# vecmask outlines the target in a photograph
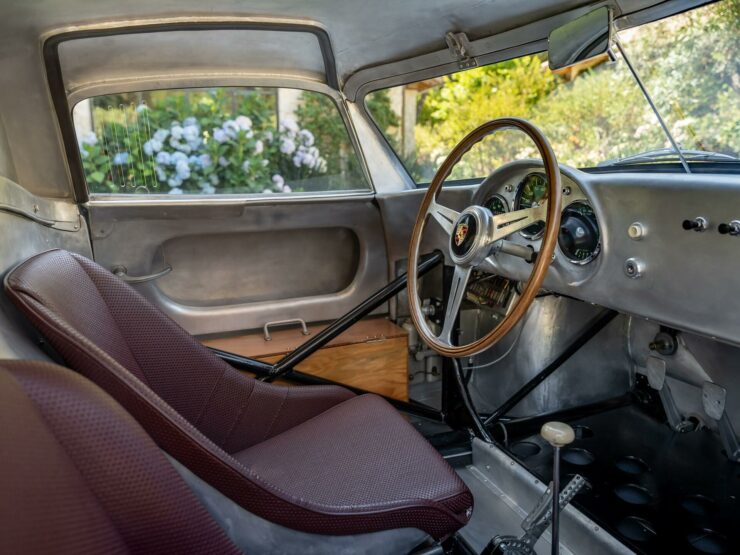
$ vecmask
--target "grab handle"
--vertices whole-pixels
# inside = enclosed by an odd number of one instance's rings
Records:
[[[269,322],[265,324],[263,328],[265,341],[271,341],[272,338],[269,332],[269,327],[281,326],[285,326],[295,324],[300,324],[302,329],[302,335],[309,335],[310,333],[304,320],[299,318],[295,319],[289,319]]]

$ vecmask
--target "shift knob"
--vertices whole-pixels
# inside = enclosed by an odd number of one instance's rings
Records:
[[[575,438],[575,434],[573,428],[569,425],[565,423],[553,421],[554,422],[548,422],[543,425],[540,432],[541,437],[550,444],[553,448],[560,448],[573,442]]]

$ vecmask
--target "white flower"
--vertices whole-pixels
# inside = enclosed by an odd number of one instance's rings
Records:
[[[171,128],[171,133],[173,138],[178,141],[183,137],[184,131],[183,127],[177,124],[174,124]]]
[[[225,157],[221,156],[220,158],[219,156],[219,164],[221,167],[225,167],[229,165],[230,163]]]
[[[213,137],[218,143],[222,143],[228,140],[228,136],[224,130],[220,128],[216,129],[214,129],[213,133]]]
[[[183,190],[178,187],[174,187],[170,189],[169,194],[183,194]]]
[[[197,125],[197,120],[196,118],[191,116],[192,117],[185,118],[183,121],[183,126],[187,127],[188,126],[193,126]]]
[[[287,130],[293,133],[297,133],[299,129],[297,124],[295,120],[291,118],[285,118],[280,120],[280,125],[281,129]]]
[[[214,194],[216,191],[215,187],[207,183],[201,183],[200,186],[202,194]]]
[[[168,137],[169,133],[170,132],[164,129],[159,129],[154,133],[153,138],[154,139],[155,139],[161,143]]]
[[[185,180],[189,178],[191,174],[191,170],[187,160],[181,160],[176,163],[175,170],[177,175],[180,179]]]
[[[260,154],[263,152],[264,148],[263,142],[261,140],[257,140],[254,146],[254,150],[255,154]]]
[[[227,120],[227,121],[223,123],[222,128],[228,137],[232,138],[232,139],[237,137],[240,130],[239,126],[237,125],[235,121],[231,120]]]
[[[187,155],[181,152],[173,152],[170,159],[170,164],[173,165],[177,165],[178,163],[183,161],[187,163],[188,159]]]
[[[313,134],[307,129],[302,129],[299,133],[300,138],[301,136],[302,141],[305,146],[310,147],[314,144],[315,139]]]
[[[209,179],[212,185],[217,185],[221,182],[220,181],[217,174],[216,173],[212,173],[209,177]]]
[[[80,136],[79,142],[83,145],[95,146],[98,142],[97,137],[94,132],[90,131]]]
[[[267,167],[269,164],[269,160],[267,159],[262,159],[261,162],[262,167]]]
[[[124,165],[128,163],[129,159],[129,153],[127,152],[119,152],[114,155],[113,162],[112,160],[113,165]]]
[[[292,192],[292,189],[287,185],[286,185],[282,188],[282,192],[284,193],[288,193]]]
[[[282,153],[290,155],[295,151],[296,147],[294,141],[287,137],[283,137],[281,141],[280,150]]]
[[[272,181],[275,186],[278,190],[282,190],[285,184],[285,180],[284,179],[281,175],[277,174],[276,174],[272,176]]]
[[[165,170],[161,167],[156,165],[155,169],[156,175],[159,181],[167,181],[167,174]]]
[[[249,160],[245,160],[242,165],[242,170],[245,172],[243,173],[248,173],[249,168],[250,164]]]
[[[178,141],[173,134],[169,141],[170,146],[175,149],[182,152],[186,153],[190,153],[192,149],[190,145]]]
[[[264,132],[263,137],[267,142],[272,142],[274,137],[272,131],[271,131],[267,130],[269,131]]]
[[[84,158],[88,158],[89,156],[89,152],[85,149],[81,149],[80,152],[81,157]]]
[[[171,154],[165,151],[162,151],[157,154],[156,159],[155,159],[158,164],[163,165],[169,165],[171,160]]]
[[[212,159],[210,155],[208,154],[201,154],[198,158],[198,164],[201,168],[205,168],[211,166],[212,164]]]
[[[149,109],[147,105],[143,103],[141,103],[136,107],[135,111],[138,113],[144,112],[145,111]]]
[[[153,138],[148,141],[143,145],[143,149],[145,153],[149,156],[153,156],[154,152],[159,152],[163,146],[161,142]]]
[[[200,131],[199,127],[196,125],[188,125],[183,128],[183,137],[188,143],[199,140]]]
[[[303,160],[303,154],[299,151],[292,159],[295,167],[300,168]]]
[[[168,185],[173,188],[179,187],[182,183],[182,180],[178,177],[174,176],[176,177],[169,178],[167,181]]]
[[[263,194],[271,194],[274,192],[270,189],[264,189],[263,192]]]
[[[252,123],[251,119],[245,116],[241,115],[234,119],[234,121],[237,126],[244,131],[248,131],[252,127]]]

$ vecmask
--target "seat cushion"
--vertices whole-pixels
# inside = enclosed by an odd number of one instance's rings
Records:
[[[303,502],[304,506],[324,513],[364,515],[369,524],[375,519],[392,517],[395,528],[414,527],[421,521],[438,535],[440,530],[448,529],[450,518],[463,525],[471,515],[473,499],[467,487],[435,449],[395,410],[381,397],[369,394],[350,399],[291,429],[250,448],[235,454],[235,458],[262,480],[287,495]]]
[[[48,363],[35,361],[0,361],[0,522],[0,553],[54,553],[59,555],[85,553],[239,553],[221,528],[210,516],[163,454],[130,415],[94,384],[69,370]]]

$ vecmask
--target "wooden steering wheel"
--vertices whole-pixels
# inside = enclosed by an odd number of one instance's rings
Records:
[[[437,171],[422,201],[412,233],[408,258],[408,297],[412,319],[421,337],[437,352],[447,357],[464,357],[480,353],[495,344],[512,329],[528,310],[540,288],[552,259],[559,231],[561,183],[559,167],[551,146],[541,131],[529,121],[517,118],[500,118],[483,124],[465,137],[452,151]],[[490,134],[499,130],[512,128],[524,132],[536,145],[543,161],[548,185],[548,195],[542,202],[529,208],[495,215],[485,207],[473,205],[459,212],[438,203],[437,198],[445,180],[465,153]],[[472,270],[482,265],[489,256],[496,256],[506,237],[544,219],[546,223],[541,246],[533,264],[532,272],[518,300],[496,327],[480,339],[465,345],[452,345],[452,333]],[[447,258],[455,265],[441,333],[437,335],[431,330],[422,311],[417,289],[418,285],[417,267],[422,233],[430,215],[449,236]]]

